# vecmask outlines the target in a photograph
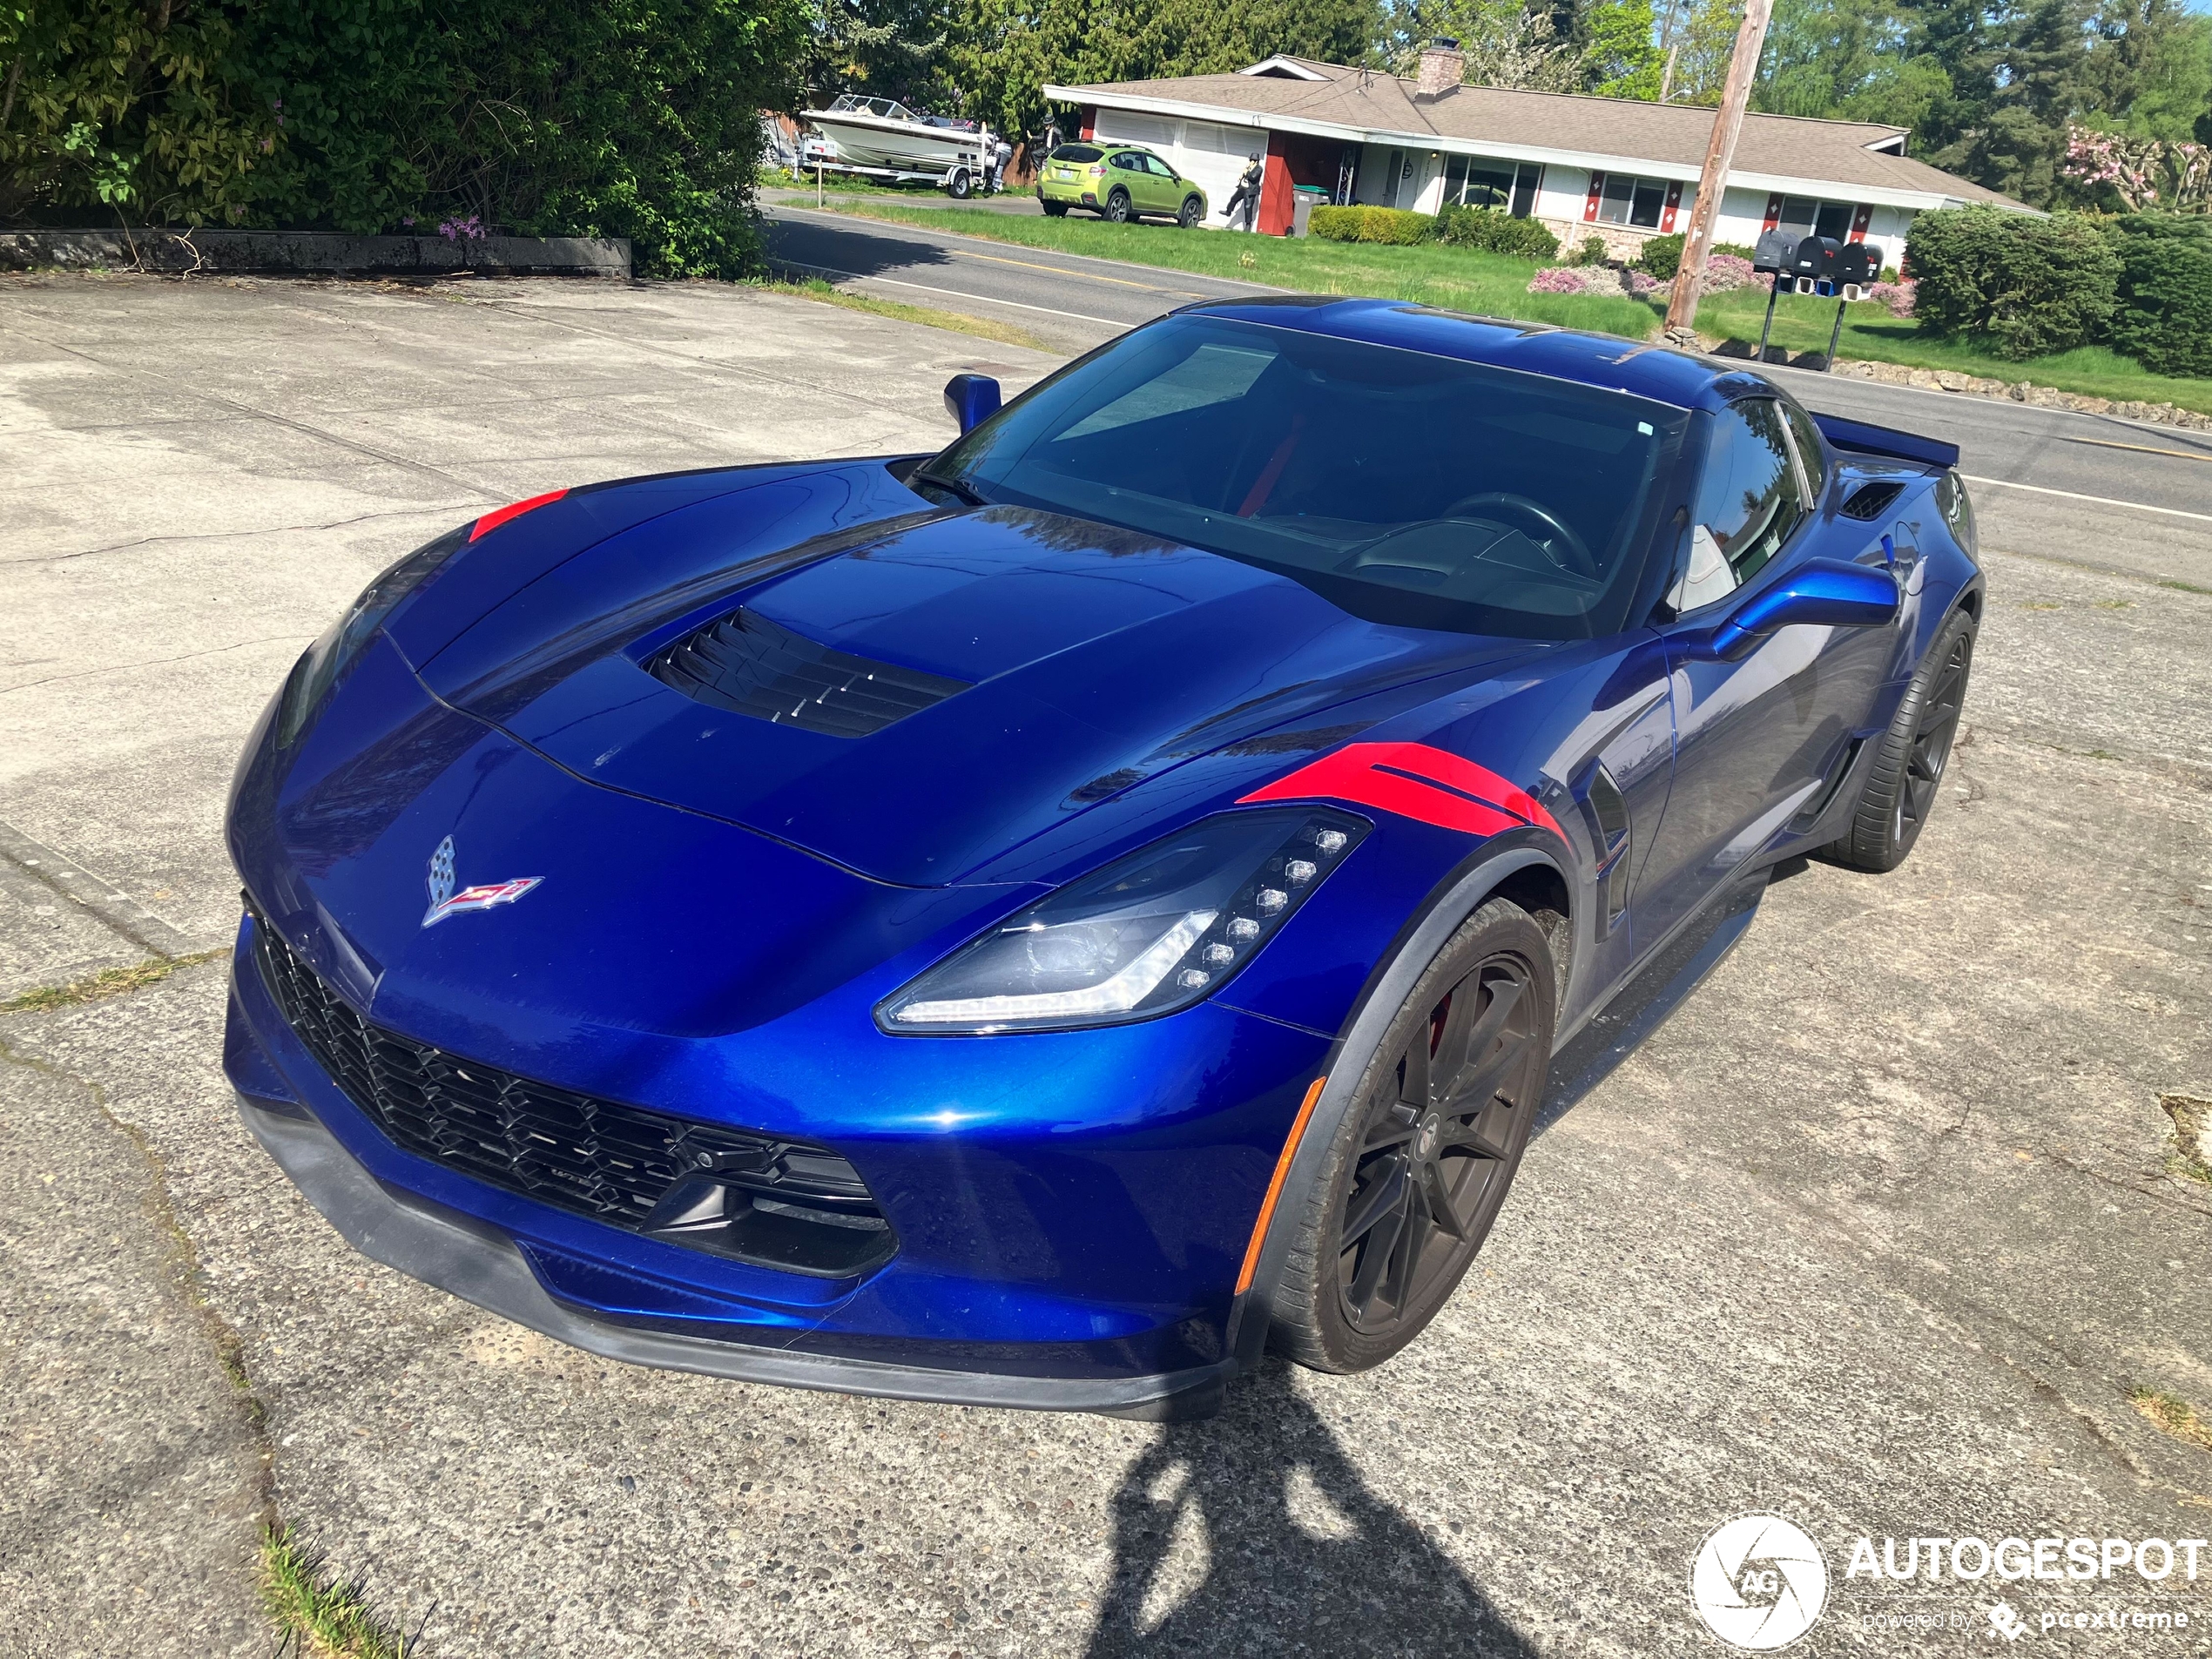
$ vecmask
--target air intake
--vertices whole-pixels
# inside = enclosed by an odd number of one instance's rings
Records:
[[[866,737],[969,687],[968,683],[841,652],[814,642],[752,610],[741,609],[692,632],[647,659],[644,667],[662,683],[704,704],[773,723],[840,738]]]
[[[257,914],[253,930],[260,972],[285,1018],[319,1065],[389,1140],[420,1157],[541,1203],[687,1248],[801,1274],[844,1278],[873,1270],[894,1254],[897,1240],[861,1177],[845,1158],[827,1148],[767,1133],[685,1120],[546,1084],[437,1049],[363,1019],[308,968]]]
[[[1838,510],[1844,516],[1860,521],[1870,522],[1882,516],[1902,492],[1903,485],[1897,481],[1881,480],[1864,484],[1850,496]]]

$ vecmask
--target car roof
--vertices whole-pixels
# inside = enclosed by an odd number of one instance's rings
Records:
[[[1412,350],[1613,389],[1684,408],[1718,409],[1731,399],[1754,391],[1771,395],[1779,389],[1761,376],[1718,366],[1703,358],[1660,344],[1632,341],[1618,336],[1540,323],[1478,316],[1404,301],[1293,295],[1202,302],[1175,314],[1210,315]]]

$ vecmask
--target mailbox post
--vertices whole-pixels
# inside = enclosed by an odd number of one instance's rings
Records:
[[[1777,229],[1763,234],[1754,251],[1754,272],[1772,273],[1772,281],[1761,336],[1757,361],[1765,363],[1777,300],[1787,283],[1797,294],[1838,298],[1823,372],[1832,367],[1847,303],[1863,297],[1879,270],[1882,249],[1876,244],[1839,242],[1837,239],[1810,236],[1793,240],[1786,231]]]

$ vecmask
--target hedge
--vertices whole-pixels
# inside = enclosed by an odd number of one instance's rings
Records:
[[[2111,228],[2121,266],[2110,333],[2114,347],[2138,359],[2147,369],[2166,374],[2212,377],[2212,219],[2199,215],[2133,214],[2121,217]]]
[[[1433,219],[1429,233],[1432,239],[1448,245],[1474,247],[1519,258],[1549,260],[1554,258],[1559,249],[1558,239],[1538,221],[1495,210],[1447,205]]]
[[[1908,233],[1907,253],[1918,285],[1915,315],[1929,332],[1943,337],[1982,336],[1997,355],[2016,361],[2060,352],[2101,339],[2113,314],[2121,262],[2110,242],[2087,215],[2060,212],[2044,217],[1978,206],[1921,213]]]
[[[749,198],[762,142],[759,110],[787,105],[807,30],[806,0],[206,0],[149,6],[136,0],[68,0],[0,14],[0,57],[9,61],[0,144],[0,215],[52,223],[219,224],[374,233],[473,222],[488,231],[628,237],[643,274],[737,273],[756,263],[759,240]]]
[[[1325,239],[1342,242],[1409,246],[1423,241],[1433,222],[1427,214],[1372,206],[1324,206],[1313,208],[1309,221],[1310,233]]]

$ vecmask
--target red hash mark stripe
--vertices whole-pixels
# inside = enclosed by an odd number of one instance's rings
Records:
[[[469,539],[472,543],[514,518],[563,498],[569,491],[564,488],[509,504],[481,516],[473,525]]]
[[[1354,743],[1343,747],[1242,798],[1239,804],[1297,799],[1323,798],[1365,805],[1453,830],[1484,836],[1531,825],[1565,837],[1552,815],[1527,792],[1480,765],[1433,746],[1408,743]]]

